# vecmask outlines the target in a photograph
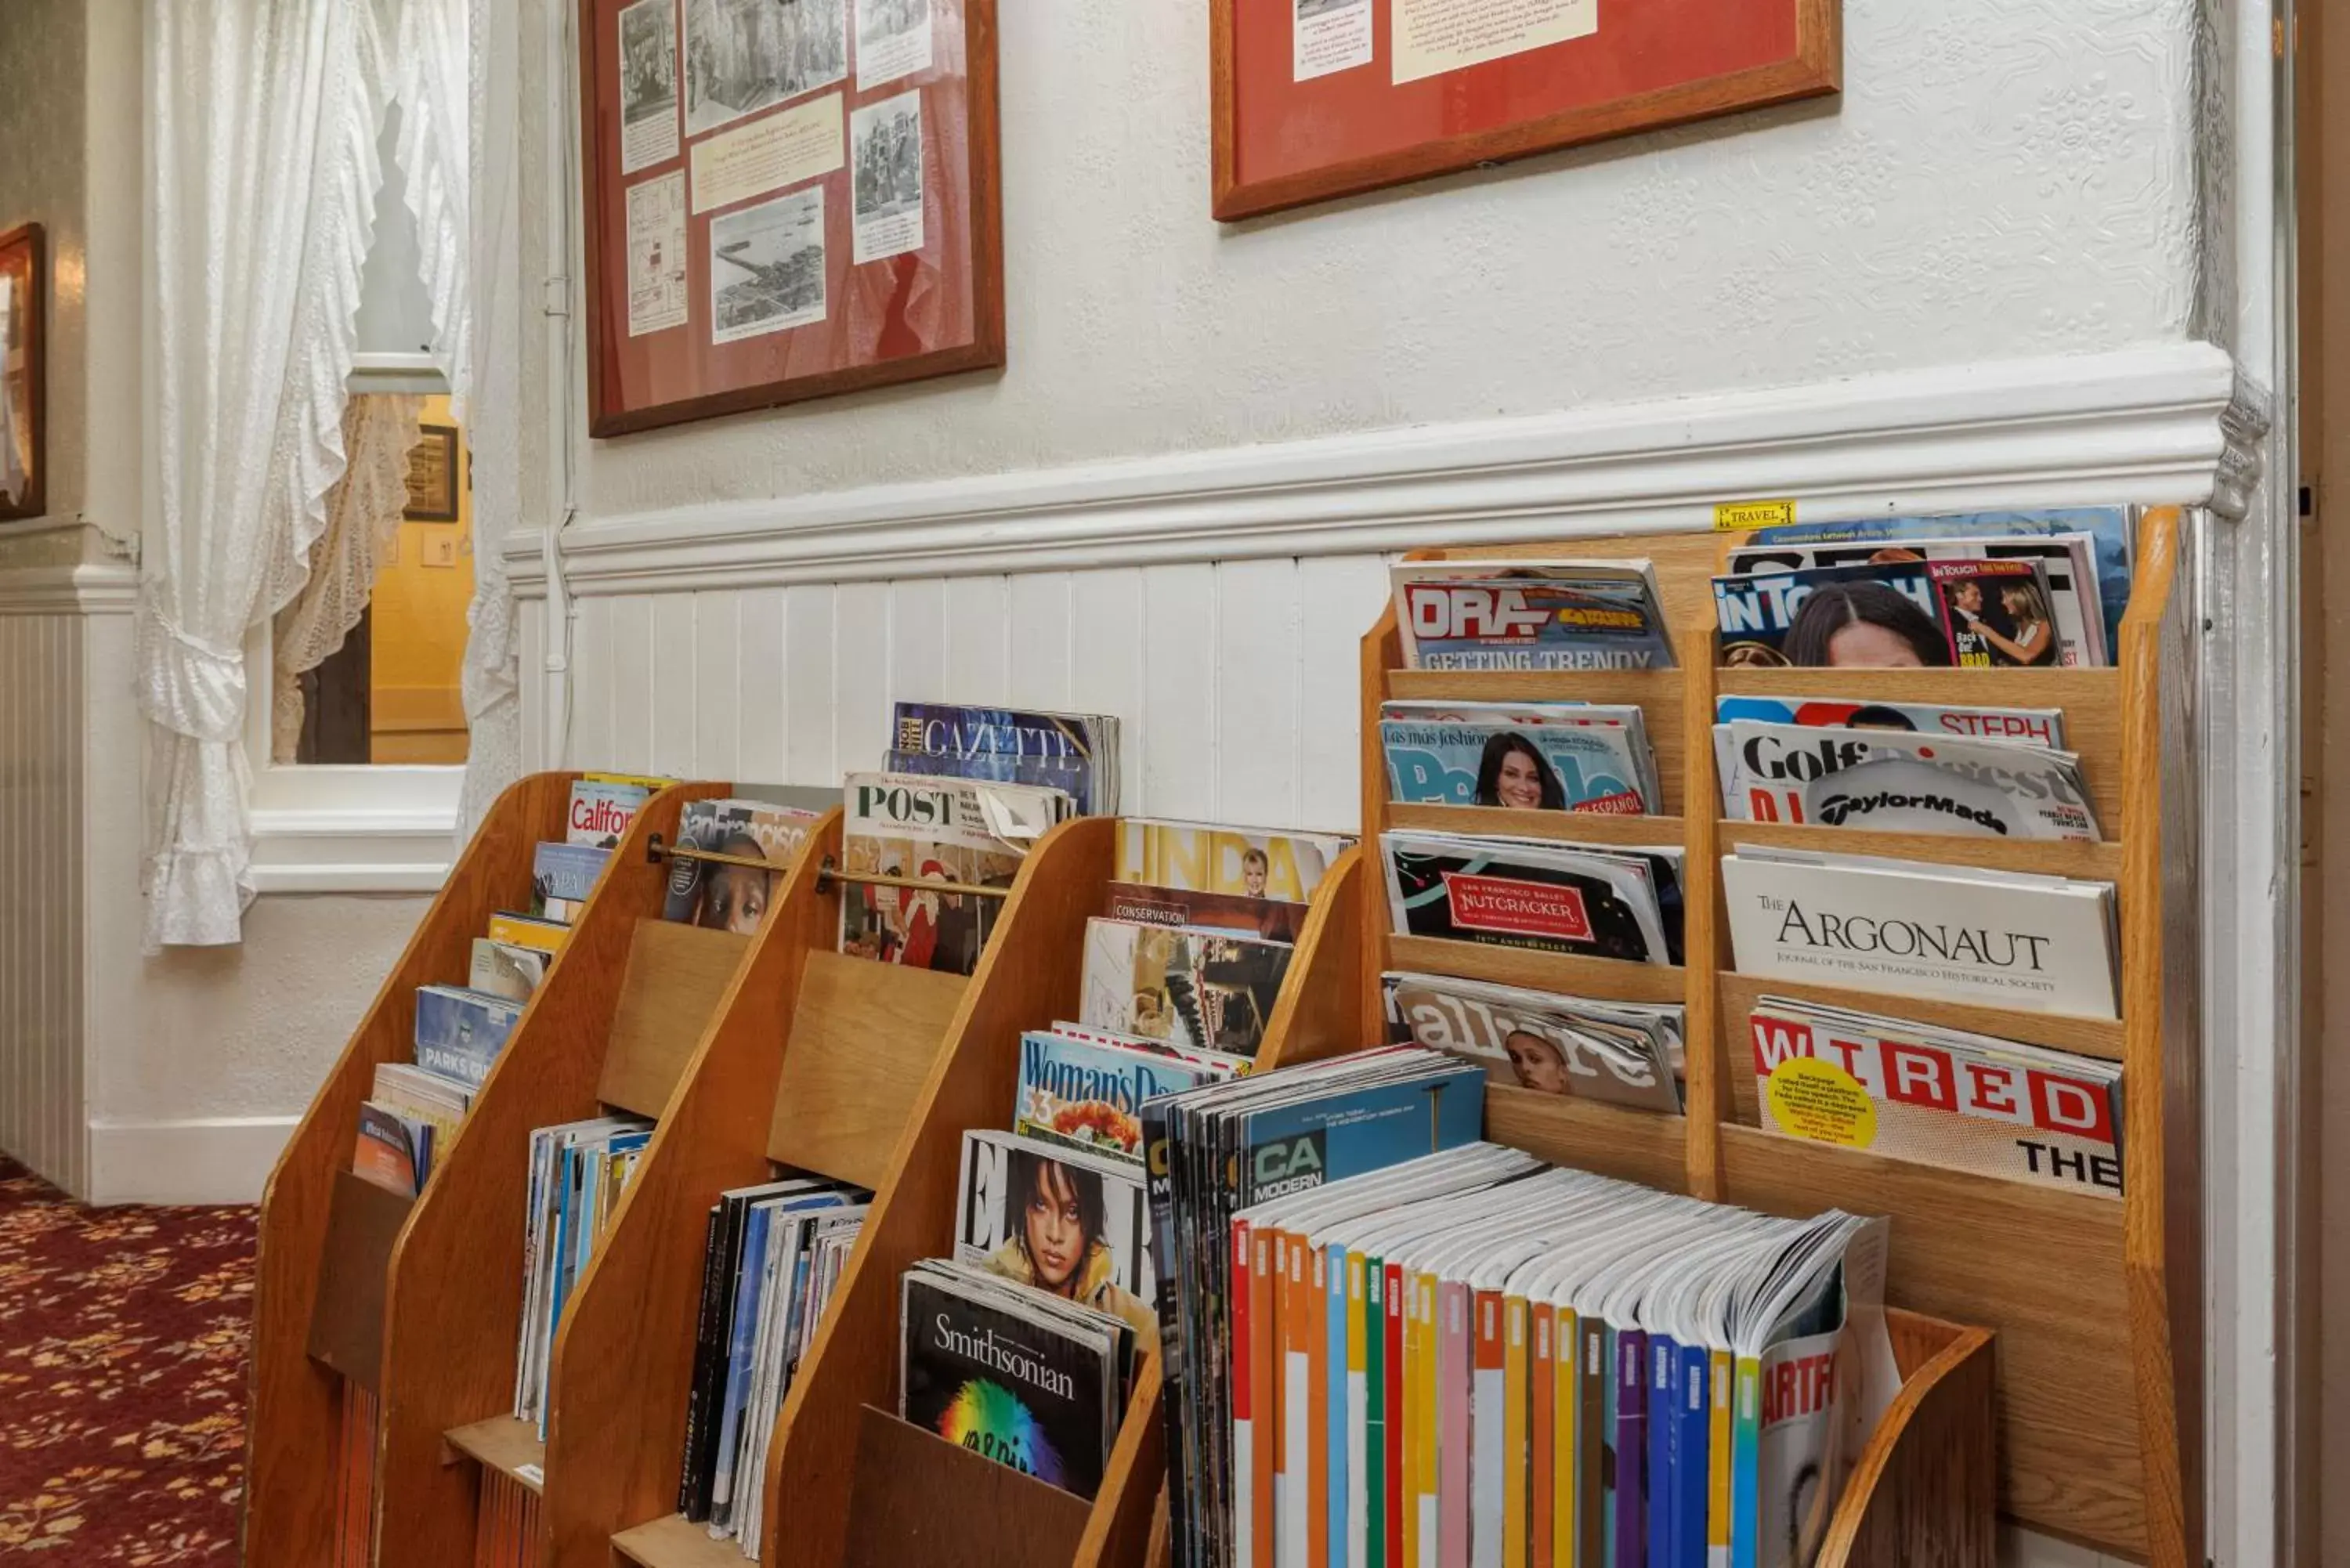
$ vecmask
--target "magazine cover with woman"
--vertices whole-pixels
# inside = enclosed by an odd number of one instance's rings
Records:
[[[1025,786],[881,774],[852,774],[845,779],[840,951],[899,965],[963,974],[972,972],[1003,900],[977,895],[858,881],[858,877],[910,877],[930,882],[1009,888],[1031,844],[1068,813],[1069,798],[1064,792]]]

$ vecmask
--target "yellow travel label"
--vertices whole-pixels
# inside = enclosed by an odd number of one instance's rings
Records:
[[[1721,503],[1714,506],[1714,527],[1716,531],[1750,531],[1766,527],[1792,524],[1795,520],[1795,503],[1792,498]]]

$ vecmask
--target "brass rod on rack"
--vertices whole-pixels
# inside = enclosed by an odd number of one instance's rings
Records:
[[[829,856],[819,866],[818,892],[831,892],[834,884],[844,882],[1003,899],[1008,897],[1011,888],[894,876],[848,873],[838,869]]]
[[[788,869],[789,862],[777,862],[757,857],[736,856],[665,844],[660,835],[654,834],[648,836],[647,857],[649,863],[658,863],[665,859],[685,859],[698,862],[735,866],[772,872]]]

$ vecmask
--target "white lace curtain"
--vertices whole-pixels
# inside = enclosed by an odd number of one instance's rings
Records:
[[[408,103],[402,144],[442,361],[459,399],[471,380],[467,0],[148,0],[150,206],[155,279],[147,326],[152,363],[148,498],[136,656],[140,701],[149,722],[145,947],[235,943],[251,897],[244,637],[301,594],[317,546],[328,529],[328,496],[346,467],[343,419],[360,286],[380,176],[375,141],[392,97]]]
[[[396,555],[399,531],[409,499],[406,480],[408,455],[419,438],[424,398],[408,394],[371,394],[350,397],[341,421],[347,469],[327,500],[327,529],[313,550],[308,576],[298,597],[277,615],[273,630],[272,762],[296,763],[307,709],[299,678],[336,653],[365,614],[379,569]]]

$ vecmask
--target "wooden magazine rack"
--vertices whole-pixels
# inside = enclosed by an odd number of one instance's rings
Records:
[[[1381,1015],[1378,975],[1388,968],[1462,975],[1596,997],[1683,1002],[1688,1013],[1687,1116],[1677,1117],[1496,1085],[1489,1092],[1488,1135],[1565,1164],[1791,1216],[1837,1207],[1893,1217],[1889,1292],[1896,1313],[1896,1344],[1908,1384],[1865,1456],[1835,1522],[1823,1564],[1991,1562],[1987,1506],[1965,1414],[1992,1359],[1978,1324],[1997,1333],[1997,1506],[2028,1527],[2168,1568],[2200,1568],[2201,1551],[2198,1025],[2194,1009],[2192,803],[2178,791],[2190,659],[2177,510],[2147,514],[2116,668],[2038,670],[1715,669],[1711,587],[1729,538],[1682,535],[1581,539],[1553,545],[1428,554],[1651,559],[1674,630],[1680,668],[1647,673],[1405,671],[1391,610],[1362,643],[1365,853],[1383,829],[1413,827],[1625,845],[1679,843],[1685,850],[1686,967],[1645,966],[1391,934],[1384,880],[1375,857],[1360,881],[1367,950],[1359,1000],[1367,1039]],[[2120,1021],[2033,1014],[1742,977],[1732,969],[1719,856],[1742,845],[1794,847],[2076,876],[2117,885]],[[1765,992],[1940,1023],[2122,1062],[2125,1069],[2125,1201],[1781,1138],[1760,1129],[1747,1016]],[[2107,838],[2100,844],[2014,842],[1721,821],[1711,731],[1717,692],[2061,708]],[[1378,734],[1379,705],[1387,699],[1637,701],[1645,709],[1664,796],[1660,816],[1556,815],[1390,804]]]
[[[378,1063],[411,1060],[416,986],[464,981],[473,942],[497,910],[528,907],[535,845],[563,838],[571,773],[525,778],[494,804],[296,1132],[265,1191],[262,1219],[245,1563],[280,1568],[355,1561],[432,1566],[466,1560],[474,1543],[476,1488],[456,1454],[521,1463],[527,1429],[484,1416],[511,1407],[522,1282],[520,1269],[530,1129],[594,1114],[600,1104],[659,1114],[681,1054],[670,1044],[677,1020],[704,1016],[749,947],[747,939],[660,921],[666,868],[645,857],[650,836],[673,836],[684,804],[726,794],[723,784],[681,784],[657,794],[639,812],[476,1096],[459,1136],[440,1154],[423,1195],[411,1200],[374,1189],[348,1172],[359,1114]],[[366,1392],[373,1421],[355,1429],[341,1406],[345,1386]],[[338,1512],[357,1508],[367,1545],[355,1548]],[[371,1455],[333,1459],[346,1433],[371,1445]]]
[[[1021,1033],[1076,1013],[1086,920],[1105,909],[1118,822],[1088,817],[1055,828],[1026,858],[978,968],[963,992],[878,1179],[840,1171],[876,1183],[876,1207],[785,1405],[767,1459],[764,1563],[770,1568],[847,1568],[907,1562],[915,1549],[946,1563],[1035,1565],[1078,1561],[1140,1562],[1163,1468],[1156,1358],[1142,1368],[1099,1493],[1091,1503],[973,1457],[895,1417],[900,1275],[913,1262],[951,1252],[963,1132],[1008,1127],[1015,1102]],[[1357,1043],[1355,991],[1360,962],[1355,918],[1358,855],[1339,860],[1318,891],[1268,1029],[1260,1060],[1292,1060],[1353,1048]],[[790,1119],[804,1147],[838,1146],[837,1117],[854,1105],[850,1085],[806,1068],[810,1093],[790,1110],[778,1100],[776,1158],[802,1164],[783,1141]],[[644,1536],[633,1532],[618,1544],[635,1561],[657,1568],[697,1560],[647,1552]],[[783,1068],[788,1084],[801,1044],[796,1029]],[[672,1221],[699,1240],[699,1210]]]

